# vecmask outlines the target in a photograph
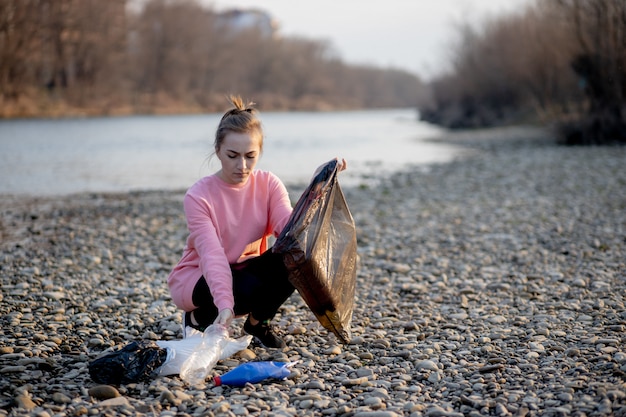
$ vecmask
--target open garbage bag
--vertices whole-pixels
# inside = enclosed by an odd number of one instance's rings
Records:
[[[349,343],[351,337],[350,324],[353,310],[356,278],[357,249],[355,224],[337,179],[337,160],[332,160],[326,164],[311,182],[298,201],[287,224],[274,244],[273,251],[282,254],[284,263],[289,273],[289,279],[324,328],[335,334],[342,343]]]

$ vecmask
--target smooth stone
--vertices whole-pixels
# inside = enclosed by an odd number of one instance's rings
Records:
[[[120,395],[119,391],[115,387],[108,385],[99,385],[92,387],[88,390],[88,394],[93,397],[97,399],[102,400],[119,397]]]
[[[290,326],[288,330],[288,333],[292,335],[301,335],[306,334],[307,330],[306,331],[306,327],[299,325],[293,325],[295,326]]]
[[[53,401],[60,404],[68,404],[72,401],[70,397],[63,393],[57,392],[55,392],[52,396]]]
[[[4,374],[17,373],[24,372],[28,369],[27,368],[26,366],[18,365],[11,365],[0,368],[0,373]]]
[[[324,354],[327,355],[337,355],[341,354],[341,347],[337,345],[334,345],[324,351]]]
[[[256,353],[252,350],[247,348],[237,352],[236,357],[249,361],[251,361],[257,358],[257,357]]]
[[[300,401],[299,406],[299,408],[306,409],[310,409],[313,405],[313,400],[307,399],[308,400],[304,400]]]
[[[99,406],[104,407],[127,407],[131,406],[127,398],[121,396],[119,397],[111,398],[103,400],[104,401],[99,402]]]
[[[439,371],[439,369],[438,365],[434,362],[430,360],[425,360],[418,362],[416,365],[416,369],[421,371],[422,370],[435,371]]]
[[[25,393],[22,393],[15,397],[15,401],[19,409],[20,408],[29,411],[34,409],[37,405],[35,403],[29,395]]]
[[[308,389],[321,390],[325,390],[325,385],[322,381],[318,380],[312,380],[306,384],[306,388]]]
[[[431,383],[435,384],[439,382],[443,379],[441,372],[432,372],[428,377],[428,381]]]
[[[384,404],[382,399],[378,397],[369,397],[365,399],[364,404],[364,405],[376,410],[384,407]]]
[[[356,413],[355,412],[354,417],[399,417],[400,415],[392,411],[361,411]]]
[[[163,403],[164,404],[168,403],[174,405],[179,405],[181,402],[176,396],[175,394],[168,390],[164,390],[160,395],[159,398],[159,402]]]

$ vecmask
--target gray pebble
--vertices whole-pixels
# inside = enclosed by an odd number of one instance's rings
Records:
[[[93,387],[88,390],[88,394],[93,397],[100,400],[108,399],[113,398],[121,396],[119,392],[115,387],[108,385],[98,385]]]

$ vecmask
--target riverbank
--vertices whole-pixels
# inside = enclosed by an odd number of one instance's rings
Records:
[[[289,343],[284,351],[268,351],[253,346],[245,355],[221,362],[214,370],[219,374],[248,359],[298,361],[289,380],[238,388],[191,388],[174,376],[116,388],[121,397],[107,400],[90,397],[88,390],[95,386],[87,371],[87,363],[105,349],[136,339],[179,339],[181,318],[168,297],[166,277],[180,255],[186,234],[181,202],[183,191],[118,194],[88,194],[46,199],[3,199],[0,208],[2,290],[0,294],[0,415],[154,415],[328,415],[385,416],[626,415],[626,168],[626,147],[558,147],[540,131],[520,127],[449,135],[448,141],[481,150],[455,162],[399,173],[374,186],[343,189],[357,226],[360,261],[351,345],[341,345],[320,326],[297,294],[288,300],[275,321]]]

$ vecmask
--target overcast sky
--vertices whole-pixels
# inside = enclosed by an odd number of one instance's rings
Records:
[[[479,22],[486,17],[509,12],[524,7],[533,0],[307,0],[201,0],[208,5],[212,5],[217,11],[229,8],[255,8],[265,10],[271,14],[279,24],[279,31],[283,36],[297,35],[312,39],[329,41],[343,60],[349,63],[370,64],[383,67],[391,66],[405,69],[427,78],[439,72],[449,60],[449,45],[455,40],[455,25],[462,21]]]

